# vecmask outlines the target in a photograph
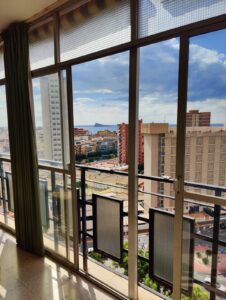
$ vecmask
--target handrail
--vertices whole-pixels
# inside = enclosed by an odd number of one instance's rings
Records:
[[[62,162],[41,159],[40,161],[39,159],[39,169],[44,170],[55,171],[57,172],[70,174],[70,170],[63,169],[63,165]],[[81,164],[76,164],[75,167],[82,170],[82,169],[86,171],[96,171],[102,173],[118,175],[123,176],[128,176],[128,172],[115,170],[113,169],[99,168],[85,165]],[[190,187],[209,190],[215,191],[217,190],[222,192],[226,192],[226,187],[208,184],[185,181],[184,184],[186,187]],[[174,178],[168,178],[157,176],[149,176],[141,174],[137,174],[139,179],[147,180],[151,180],[166,183],[172,184],[176,181],[175,180]],[[0,160],[8,162],[11,162],[10,155],[8,154],[1,154],[0,152]],[[159,195],[164,197],[164,195],[160,194]],[[47,165],[44,164],[47,163]],[[141,192],[143,191],[138,191]]]

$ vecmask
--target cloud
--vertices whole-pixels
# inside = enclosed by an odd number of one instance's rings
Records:
[[[211,113],[211,123],[222,124],[226,125],[226,97],[222,99],[216,98],[208,98],[204,100],[201,101],[199,100],[191,102],[188,102],[187,109],[188,110],[193,109],[197,109],[201,111],[210,111]]]
[[[75,125],[91,125],[97,122],[100,122],[104,124],[117,124],[123,122],[128,122],[128,103],[117,101],[119,102],[110,102],[106,104],[97,104],[93,106],[87,105],[84,110],[84,107],[82,103],[78,103],[74,105],[74,115]]]
[[[225,54],[220,53],[216,50],[213,50],[205,48],[195,44],[191,44],[189,50],[190,48],[190,64],[196,64],[201,67],[208,67],[208,65],[213,64],[221,64],[222,66],[226,64],[225,63],[226,58]]]
[[[105,64],[115,64],[125,66],[123,65],[128,66],[129,64],[129,62],[127,58],[120,55],[112,55],[114,56],[109,56],[101,58],[97,60],[98,62],[104,65]]]
[[[110,94],[114,92],[112,90],[107,88],[97,89],[94,88],[94,89],[81,90],[73,91],[74,94],[80,93],[87,94],[87,93],[90,94],[94,93],[101,94]]]
[[[177,113],[177,95],[176,93],[168,94],[164,94],[154,93],[152,94],[148,94],[144,96],[141,96],[139,100],[139,117],[143,119],[143,122],[147,123],[156,122],[167,122],[171,124],[175,124],[176,123]]]
[[[74,105],[75,120],[77,125],[81,125],[92,124],[96,122],[110,124],[115,124],[128,121],[129,76],[129,51],[121,53],[73,66],[72,69]],[[143,47],[140,50],[139,95],[139,116],[143,118],[145,122],[160,122],[165,121],[171,123],[176,123],[177,107],[179,56],[179,38],[175,38]],[[225,123],[226,99],[226,52],[221,41],[214,43],[208,40],[208,35],[190,40],[189,70],[188,93],[188,109],[198,109],[202,111],[211,111],[212,115],[212,122]],[[40,86],[39,79],[34,79],[33,82],[36,116],[38,123],[42,122],[41,114],[40,91]]]
[[[81,104],[93,103],[95,100],[91,98],[75,98],[74,102],[78,102],[77,101]]]

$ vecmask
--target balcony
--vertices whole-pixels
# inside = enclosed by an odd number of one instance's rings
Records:
[[[81,165],[76,165],[77,193],[79,204],[79,253],[80,269],[104,284],[116,290],[122,295],[127,295],[127,282],[128,264],[126,263],[128,254],[128,188],[127,184],[128,178],[128,173],[106,169],[102,169]],[[191,289],[198,285],[200,292],[214,295],[215,299],[223,299],[226,295],[225,275],[226,271],[226,211],[224,207],[190,199],[185,199],[184,218],[190,218],[192,226],[189,238],[191,252],[189,259],[189,272],[188,277],[189,289],[184,291],[184,297],[189,294]],[[46,251],[49,255],[56,256],[62,262],[71,267],[73,263],[73,216],[71,198],[71,187],[69,179],[65,190],[63,183],[63,176],[65,172],[59,163],[42,160],[39,166],[40,178],[40,200],[42,215],[43,234]],[[149,255],[153,250],[153,232],[150,227],[154,224],[151,219],[154,216],[146,202],[147,197],[159,197],[164,201],[175,202],[175,197],[158,193],[149,193],[139,188],[138,193],[138,265],[139,295],[143,299],[150,299],[151,294],[153,299],[164,296],[170,296],[172,292],[172,283],[163,280],[151,271],[154,262]],[[122,215],[120,216],[123,226],[121,239],[122,243],[123,259],[120,261],[108,254],[98,250],[94,252],[96,240],[94,227],[97,217],[94,207],[94,194],[103,197],[105,203],[114,198],[122,202]],[[1,212],[0,216],[1,224],[14,230],[14,220],[12,190],[11,182],[10,158],[2,154],[0,159],[1,171]],[[211,191],[218,198],[226,192],[226,188],[185,181],[186,191],[193,190]],[[174,179],[149,176],[138,174],[139,182],[152,181],[173,185]],[[172,215],[173,208],[172,204],[170,209],[164,208],[157,210]],[[159,239],[155,236],[155,243]]]

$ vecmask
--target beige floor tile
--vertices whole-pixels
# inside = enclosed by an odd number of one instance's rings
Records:
[[[103,291],[79,276],[75,275],[70,275],[69,272],[47,258],[40,258],[25,251],[16,246],[16,240],[1,230],[0,231],[0,300],[73,300],[114,300],[115,298],[110,296]]]

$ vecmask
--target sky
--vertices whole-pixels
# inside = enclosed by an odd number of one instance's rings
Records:
[[[128,122],[129,66],[129,52],[125,52],[78,65],[73,66],[72,70],[73,74],[73,87],[74,121],[75,125],[93,125],[94,123],[111,124],[117,124],[123,122]],[[173,39],[140,48],[139,108],[139,116],[145,122],[167,122],[171,124],[176,124],[177,104],[178,67],[179,51],[179,39]],[[189,69],[188,92],[188,109],[198,109],[202,111],[211,111],[212,115],[212,123],[218,123],[225,124],[226,106],[226,29],[216,32],[190,38]],[[36,125],[41,127],[42,121],[40,86],[40,80],[37,78],[33,80],[34,101],[35,105]],[[1,114],[0,123],[1,127],[7,125],[5,96],[3,86],[0,89],[0,110]]]
[[[112,56],[79,65],[73,67],[73,83],[75,124],[80,125],[93,124],[96,122],[106,124],[115,124],[123,122],[128,122],[128,89],[129,52],[113,55]],[[145,122],[167,122],[171,124],[176,124],[177,104],[178,75],[179,43],[179,39],[172,39],[170,40],[143,47],[140,51],[139,107],[139,116]],[[189,69],[188,92],[188,101],[187,105],[188,109],[198,109],[201,111],[211,111],[212,115],[212,123],[218,123],[225,124],[226,108],[226,43],[224,42],[226,38],[226,30],[220,31],[195,37],[190,39]]]

